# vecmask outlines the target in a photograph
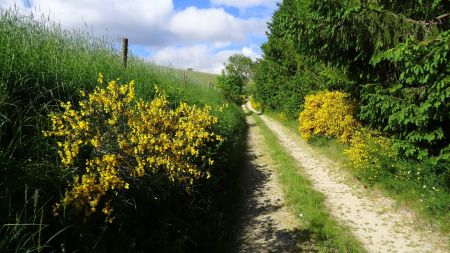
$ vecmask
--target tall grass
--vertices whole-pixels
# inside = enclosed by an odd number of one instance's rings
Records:
[[[157,66],[135,56],[129,56],[129,61],[126,69],[121,66],[119,53],[115,48],[114,43],[105,38],[96,39],[86,33],[76,30],[69,31],[43,17],[39,19],[21,15],[17,10],[0,10],[0,226],[0,252],[15,251],[20,245],[34,247],[18,251],[38,250],[54,235],[58,235],[58,246],[72,243],[75,248],[77,242],[70,242],[69,238],[78,238],[78,244],[88,240],[86,236],[92,236],[92,231],[80,231],[105,227],[101,222],[87,226],[82,226],[60,233],[61,230],[69,226],[65,217],[51,217],[51,205],[64,194],[64,185],[65,179],[58,176],[58,159],[54,147],[49,140],[43,139],[41,131],[48,128],[48,112],[59,110],[59,101],[71,101],[75,104],[79,98],[79,90],[91,91],[95,88],[98,73],[103,73],[106,80],[119,78],[125,82],[136,80],[136,96],[149,101],[154,95],[154,85],[165,91],[170,101],[175,103],[183,101],[193,104],[218,106],[226,103],[221,93],[215,89],[210,89],[190,79],[185,80],[168,68]],[[227,174],[226,170],[234,166],[231,161],[238,149],[245,128],[242,114],[237,106],[232,106],[219,114],[220,122],[216,130],[228,139],[217,156],[216,181],[214,187],[204,187],[198,190],[198,195],[180,197],[180,208],[162,216],[155,226],[167,226],[159,231],[147,232],[160,237],[161,242],[155,239],[153,246],[164,245],[168,247],[178,247],[178,243],[168,244],[162,241],[176,238],[181,250],[187,243],[193,247],[202,248],[199,242],[200,238],[206,241],[214,237],[214,231],[211,227],[220,223],[220,203],[210,196],[205,197],[200,194],[212,194],[219,188]],[[42,211],[36,213],[27,196],[30,190],[39,192],[40,196],[37,205],[42,207]],[[31,214],[42,215],[42,221],[39,226],[27,226]],[[178,200],[176,193],[168,203],[157,202],[159,210],[169,207]],[[100,237],[90,238],[100,241],[104,244],[115,242],[104,240]],[[140,244],[129,239],[126,243]],[[116,227],[116,232],[125,228]],[[26,244],[21,243],[24,239],[28,240]],[[208,218],[211,226],[206,225]],[[176,226],[184,223],[182,228]]]

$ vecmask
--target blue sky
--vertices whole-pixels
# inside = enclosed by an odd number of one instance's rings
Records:
[[[27,0],[0,0],[0,8],[5,8],[15,4],[23,10],[37,14],[43,14],[68,27],[86,29],[98,36],[106,35],[111,38],[127,37],[133,53],[159,64],[180,68],[194,68],[195,70],[214,73],[220,72],[226,59],[232,54],[242,53],[255,59],[261,55],[260,46],[266,39],[265,33],[268,22],[276,8],[276,1],[270,0],[201,0],[197,1],[169,0]]]

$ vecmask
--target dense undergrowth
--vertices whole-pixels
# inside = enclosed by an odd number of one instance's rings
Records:
[[[449,63],[449,16],[450,6],[448,2],[439,0],[419,1],[354,1],[332,0],[321,1],[299,0],[283,0],[269,24],[268,42],[262,45],[263,56],[257,64],[254,79],[256,84],[255,95],[266,108],[282,115],[288,122],[300,116],[301,132],[304,137],[327,143],[340,143],[342,151],[338,156],[343,156],[358,177],[369,183],[381,186],[397,197],[405,200],[426,216],[439,223],[446,232],[449,228],[450,188],[450,118],[448,113],[450,104]],[[338,98],[337,94],[344,94],[344,100]]]
[[[105,39],[92,39],[90,35],[76,31],[67,31],[43,18],[37,21],[13,11],[2,10],[0,14],[0,222],[0,252],[46,251],[121,252],[156,251],[161,252],[208,251],[222,236],[225,221],[223,211],[231,179],[240,157],[245,129],[243,114],[237,106],[228,104],[219,91],[193,82],[187,82],[167,69],[150,64],[136,57],[130,57],[126,70],[120,65],[120,57],[113,45]],[[210,117],[217,117],[217,122],[210,126],[210,130],[223,138],[223,142],[207,144],[202,150],[215,162],[209,162],[208,175],[192,182],[187,179],[188,191],[185,183],[177,184],[168,174],[158,171],[146,172],[145,183],[139,183],[129,175],[124,183],[117,184],[115,190],[120,195],[114,195],[114,191],[106,191],[106,195],[119,201],[109,203],[114,206],[114,220],[107,217],[110,212],[108,208],[101,210],[91,209],[88,216],[75,212],[76,208],[70,205],[58,209],[58,216],[53,216],[55,204],[79,195],[66,190],[70,181],[85,168],[82,159],[68,170],[63,170],[63,165],[69,165],[58,154],[58,146],[53,138],[44,137],[43,131],[51,130],[50,113],[63,113],[62,101],[77,106],[83,99],[80,89],[89,95],[97,87],[98,73],[103,73],[104,80],[108,82],[120,78],[120,83],[134,82],[134,102],[142,98],[143,103],[155,103],[156,96],[155,85],[164,93],[168,114],[184,103],[201,109],[206,105],[211,106]],[[79,158],[90,158],[97,143],[94,136],[83,135],[83,142],[92,141],[93,147],[79,147]],[[112,144],[105,140],[106,146],[98,146],[103,150],[116,151]],[[83,190],[83,186],[73,182],[72,189]],[[115,165],[111,159],[105,159],[106,165]],[[99,128],[104,139],[108,132]],[[101,161],[93,167],[101,167]],[[109,202],[99,199],[103,205]],[[107,87],[100,84],[99,89]],[[192,159],[188,161],[200,164]],[[88,197],[87,201],[95,200]]]

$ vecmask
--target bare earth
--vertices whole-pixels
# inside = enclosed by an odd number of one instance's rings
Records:
[[[247,117],[247,122],[249,126],[248,139],[248,149],[247,153],[248,161],[247,165],[240,178],[239,185],[243,194],[239,209],[239,214],[240,218],[237,222],[238,226],[237,231],[237,241],[234,250],[238,252],[298,252],[308,250],[308,246],[302,245],[302,242],[308,241],[307,234],[301,231],[296,217],[285,207],[284,202],[283,190],[281,186],[278,182],[273,162],[267,152],[267,147],[258,127],[255,123],[252,117]]]
[[[263,115],[260,117],[265,123],[276,135],[283,146],[298,162],[302,168],[301,172],[311,180],[315,189],[325,194],[325,203],[333,216],[343,224],[347,225],[357,238],[361,241],[368,252],[450,252],[446,245],[450,237],[432,231],[430,227],[422,222],[410,211],[403,208],[396,208],[394,201],[377,193],[371,192],[358,182],[354,180],[342,169],[336,164],[312,150],[302,139],[279,123]],[[250,232],[245,233],[248,239],[261,241],[262,246],[265,240],[269,246],[271,241]],[[258,140],[252,140],[250,149],[255,145],[262,145]],[[269,214],[255,220],[276,218]],[[260,156],[265,156],[259,151],[254,151]],[[262,252],[258,250],[254,252]]]

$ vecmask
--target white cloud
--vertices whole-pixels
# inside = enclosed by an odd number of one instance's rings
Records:
[[[23,1],[18,0],[17,3],[21,8],[32,12],[39,17],[43,15],[65,27],[82,29],[93,32],[94,36],[102,36],[106,35],[113,39],[119,37],[128,37],[131,43],[158,46],[169,42],[173,40],[174,35],[164,29],[164,26],[174,13],[174,6],[172,0],[132,0],[127,1],[119,0],[104,0],[100,1],[84,0],[36,0],[30,1],[32,7],[28,8],[28,4],[23,5]],[[15,0],[5,0],[13,3]]]
[[[254,49],[250,47],[244,47],[241,49],[241,53],[246,56],[252,58],[253,60],[257,60],[255,59],[261,56],[260,55],[254,51]]]
[[[151,0],[153,1],[141,0],[126,1],[112,0],[95,1],[87,0],[34,0],[33,5],[45,13],[49,13],[68,25],[75,26],[83,24],[79,21],[83,20],[89,24],[113,27],[118,24],[127,24],[131,26],[131,24],[140,24],[144,23],[148,26],[160,25],[165,22],[165,18],[173,11],[173,4],[171,0]]]
[[[160,50],[150,59],[156,63],[182,69],[192,68],[198,71],[220,74],[225,62],[227,61],[228,57],[234,54],[243,54],[252,58],[255,59],[260,56],[250,47],[244,47],[239,50],[226,50],[214,51],[214,49],[204,43],[186,47],[167,47]]]
[[[94,33],[94,36],[102,36],[108,34],[110,38],[127,37],[131,43],[157,48],[176,45],[191,45],[201,43],[211,43],[219,46],[244,41],[251,35],[263,36],[266,29],[266,19],[256,18],[239,18],[228,13],[223,8],[214,8],[200,9],[196,7],[190,7],[176,11],[172,0],[105,0],[101,1],[83,0],[35,0],[31,2],[32,7],[28,10],[33,10],[37,15],[43,14],[56,22],[60,22],[63,26],[84,29]],[[18,4],[23,4],[22,0]],[[21,8],[27,8],[22,5]]]
[[[226,6],[228,6],[240,8],[248,8],[258,6],[274,6],[277,1],[271,0],[211,0],[211,3],[215,5]]]
[[[231,45],[231,42],[215,42],[211,44],[213,45],[212,46],[216,49],[218,49],[228,47]]]
[[[263,34],[266,27],[265,20],[257,19],[241,19],[231,15],[220,8],[199,9],[195,7],[189,7],[175,14],[171,19],[168,26],[169,31],[180,36],[180,38],[184,40],[199,41],[206,40],[221,43],[242,41],[251,33]]]
[[[171,20],[168,27],[171,32],[178,34],[187,39],[191,38],[202,39],[208,39],[221,42],[237,40],[241,40],[246,37],[242,30],[242,22],[233,16],[227,13],[222,9],[198,9],[195,7],[190,7],[176,14]],[[232,33],[224,31],[237,31]]]

